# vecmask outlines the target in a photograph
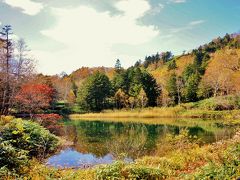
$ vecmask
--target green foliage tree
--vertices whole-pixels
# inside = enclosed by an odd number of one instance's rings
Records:
[[[145,92],[148,99],[148,101],[147,105],[150,106],[156,106],[157,104],[157,97],[159,96],[160,92],[159,87],[154,77],[146,71],[142,70],[138,67],[131,67],[126,70],[127,71],[120,73],[122,74],[116,74],[112,80],[113,88],[115,92],[120,89],[127,95],[136,98],[139,94],[142,87]]]
[[[178,102],[178,95],[177,82],[177,78],[175,73],[171,74],[167,82],[166,89],[168,93],[168,95],[171,99],[171,103],[169,104],[174,105],[176,105]]]
[[[126,86],[125,82],[126,82],[125,74],[123,73],[119,74],[118,72],[113,78],[112,82],[112,86],[114,91],[119,91],[117,90],[121,88],[121,89],[126,91]]]
[[[163,52],[161,55],[161,57],[164,63],[167,62],[173,58],[173,55],[171,51],[166,51],[168,52]]]
[[[201,81],[198,87],[198,89],[197,93],[198,99],[204,99],[209,98],[213,96],[213,91],[212,87],[205,83]]]
[[[141,59],[140,61],[139,59],[134,65],[134,67],[140,67],[142,63]]]
[[[168,66],[168,70],[172,70],[177,68],[176,61],[174,58],[173,60],[169,62]]]
[[[186,82],[192,74],[196,73],[197,69],[196,70],[196,65],[194,64],[190,64],[186,66],[182,74],[183,80]]]
[[[119,59],[117,59],[115,65],[115,71],[116,73],[120,73],[123,69],[122,68],[121,63]]]
[[[185,85],[184,93],[185,101],[188,102],[194,102],[198,100],[197,91],[198,93],[198,86],[200,81],[200,77],[199,73],[195,73],[191,75],[190,76],[186,82]]]
[[[107,98],[110,97],[112,87],[109,79],[105,74],[98,72],[96,72],[84,81],[82,85],[79,89],[78,94],[77,101],[81,108],[88,111],[100,111],[106,107],[107,105]]]
[[[157,83],[155,78],[150,74],[148,72],[144,71],[142,75],[142,85],[145,92],[147,96],[148,100],[148,101],[147,105],[152,107],[157,105],[157,99],[160,94],[161,93],[160,88]]]

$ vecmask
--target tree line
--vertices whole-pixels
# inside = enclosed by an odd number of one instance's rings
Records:
[[[208,44],[201,46],[197,49],[193,50],[191,54],[194,58],[193,59],[193,63],[191,63],[186,66],[181,74],[176,73],[177,66],[174,58],[168,65],[169,77],[166,83],[166,89],[168,93],[169,97],[169,103],[173,105],[179,104],[183,102],[195,102],[207,98],[226,95],[233,94],[238,94],[239,89],[240,90],[237,82],[240,80],[240,55],[238,50],[240,43],[240,35],[231,35],[227,34],[222,38],[218,38],[214,40]]]
[[[121,66],[120,60],[116,61],[114,77],[110,81],[106,75],[99,73],[92,75],[91,78],[87,79],[83,85],[79,87],[79,91],[77,95],[77,101],[80,106],[90,111],[98,111],[107,108],[131,108],[153,106],[172,106],[183,103],[194,102],[207,98],[218,96],[233,94],[238,94],[240,88],[237,82],[240,80],[240,63],[239,59],[240,55],[238,49],[240,46],[240,35],[236,34],[228,35],[227,33],[223,38],[218,38],[188,53],[184,51],[182,55],[176,58],[170,51],[146,57],[144,61],[137,61],[135,65],[125,70]],[[185,66],[182,72],[178,73],[178,67],[176,62],[179,58],[185,56],[189,56],[193,57],[193,61]],[[154,76],[149,73],[153,70],[164,67],[165,65],[168,71],[165,79],[159,76]],[[105,81],[102,85],[103,89],[98,87],[96,84],[100,85],[101,78],[97,76],[104,76]],[[164,79],[164,83],[157,83],[156,78]],[[106,92],[106,96],[102,96],[100,92],[101,92]],[[95,103],[95,107],[90,105]],[[87,104],[92,107],[86,107]],[[97,89],[101,89],[98,93]]]
[[[175,56],[169,51],[150,56],[146,56],[144,61],[139,60],[133,66],[126,69],[122,68],[120,60],[117,60],[114,68],[107,68],[103,67],[95,68],[91,68],[83,67],[69,75],[63,72],[59,75],[52,76],[48,76],[36,73],[34,59],[30,58],[29,53],[29,48],[23,39],[15,40],[11,39],[12,31],[11,26],[3,26],[0,38],[0,114],[23,113],[27,113],[31,115],[35,113],[49,112],[56,112],[60,110],[64,112],[83,112],[100,111],[104,109],[139,108],[161,106],[172,106],[183,103],[192,102],[211,97],[238,93],[240,89],[239,81],[240,79],[240,63],[239,59],[240,55],[240,34],[234,34],[231,35],[227,34],[222,38],[215,39],[209,43],[202,46],[187,53],[185,52],[179,56]],[[181,60],[189,57],[193,58],[192,62],[187,63],[182,70],[180,70]],[[154,73],[163,70],[161,73]]]
[[[126,70],[122,68],[119,60],[117,60],[115,68],[115,73],[111,81],[104,73],[97,72],[86,79],[79,88],[77,96],[77,102],[80,107],[84,110],[91,111],[100,111],[106,108],[131,108],[151,106],[157,106],[157,98],[160,93],[160,89],[157,84],[155,78],[146,71],[137,67],[131,67]]]

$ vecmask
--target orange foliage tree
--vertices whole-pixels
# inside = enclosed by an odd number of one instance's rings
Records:
[[[54,90],[48,86],[43,84],[27,84],[22,86],[15,98],[19,106],[18,106],[20,111],[28,112],[32,118],[32,114],[35,113],[40,110],[50,107],[50,104],[53,99],[52,97],[53,97]]]
[[[240,61],[239,54],[234,50],[229,49],[217,52],[215,54],[208,66],[206,71],[202,79],[202,80],[201,84],[206,87],[206,86],[212,89],[213,91],[213,96],[224,95],[232,94],[236,93],[239,87],[237,87],[239,83],[237,83],[240,79],[239,73],[240,69]]]

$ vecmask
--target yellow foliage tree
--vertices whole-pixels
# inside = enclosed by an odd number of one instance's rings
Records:
[[[117,89],[119,90],[115,93],[114,97],[115,103],[116,101],[116,106],[117,108],[121,108],[128,107],[128,95],[126,94],[125,93],[122,89]]]
[[[226,95],[236,93],[237,89],[239,89],[237,81],[239,82],[240,78],[240,72],[239,74],[240,68],[239,69],[240,61],[240,54],[236,50],[227,49],[220,51],[216,52],[210,62],[202,79],[201,85],[202,84],[203,85],[211,88],[214,96],[222,95]]]

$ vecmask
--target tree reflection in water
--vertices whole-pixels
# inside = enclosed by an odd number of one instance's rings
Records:
[[[109,151],[115,158],[120,159],[124,159],[128,157],[130,157],[133,159],[135,159],[145,154],[146,148],[145,146],[147,141],[148,131],[145,125],[133,126],[135,125],[127,125],[125,128],[125,133],[123,134],[114,134],[111,139],[112,140],[107,142],[107,146]]]
[[[222,138],[224,138],[224,135],[229,135],[231,131],[229,130],[219,128],[214,131],[206,130],[206,127],[201,127],[197,125],[190,127],[183,127],[175,125],[150,124],[136,123],[109,122],[97,121],[69,121],[65,123],[65,134],[68,140],[74,143],[73,148],[82,153],[92,153],[98,157],[102,157],[110,153],[116,158],[123,158],[128,157],[134,159],[146,155],[151,155],[153,154],[159,140],[167,134],[179,134],[180,129],[187,128],[189,132],[189,135],[196,136],[206,143],[215,141],[217,135],[217,134],[221,134]]]
[[[67,140],[71,142],[72,146],[61,154],[54,156],[54,161],[59,162],[62,166],[61,162],[73,164],[77,161],[81,161],[80,157],[88,157],[87,154],[92,157],[89,159],[90,165],[99,164],[94,162],[100,160],[104,159],[104,157],[112,157],[113,160],[122,159],[130,161],[145,155],[156,155],[156,150],[160,147],[164,149],[164,143],[161,141],[167,134],[178,135],[181,129],[187,129],[190,135],[194,136],[195,135],[205,143],[212,142],[231,135],[232,130],[218,127],[211,123],[206,125],[206,122],[203,123],[204,127],[198,124],[193,125],[190,119],[191,125],[188,127],[184,120],[185,127],[177,124],[151,124],[123,122],[114,122],[92,121],[65,121],[64,132]],[[72,154],[74,154],[73,158],[71,159]],[[72,159],[75,159],[73,163]],[[66,156],[68,160],[66,161]],[[93,163],[92,159],[94,159]]]

